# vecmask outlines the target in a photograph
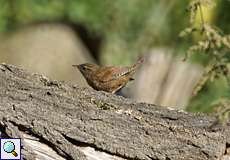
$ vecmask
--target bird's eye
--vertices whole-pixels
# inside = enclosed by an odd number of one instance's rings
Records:
[[[87,70],[87,67],[86,66],[82,66],[83,71],[84,70]]]

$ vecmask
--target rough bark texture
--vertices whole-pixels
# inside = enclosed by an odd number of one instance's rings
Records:
[[[230,127],[229,125],[222,129],[212,130],[208,129],[214,119],[201,114],[196,114],[181,112],[149,104],[141,103],[137,103],[129,99],[114,95],[102,92],[98,92],[88,88],[81,88],[75,85],[67,84],[63,82],[52,81],[38,74],[31,74],[12,65],[0,64],[0,125],[1,132],[10,137],[20,137],[24,139],[23,132],[39,139],[39,141],[47,145],[56,151],[56,153],[66,159],[80,159],[78,160],[90,159],[79,147],[91,147],[101,152],[119,157],[123,159],[148,160],[154,159],[161,160],[177,160],[184,159],[189,160],[193,159],[198,160],[206,160],[223,159],[223,156],[227,153],[227,149],[230,145]],[[24,147],[23,152],[24,159],[35,159],[33,148]]]

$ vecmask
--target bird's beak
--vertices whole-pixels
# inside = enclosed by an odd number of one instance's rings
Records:
[[[79,65],[72,65],[72,67],[76,67],[79,68],[81,66]]]
[[[82,68],[81,70],[82,66],[80,65],[71,65],[75,68],[77,68],[81,73]]]

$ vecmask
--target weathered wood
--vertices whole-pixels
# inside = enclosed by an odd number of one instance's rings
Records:
[[[31,74],[12,65],[0,64],[0,131],[10,137],[20,137],[23,139],[28,138],[25,134],[35,137],[42,143],[50,147],[60,156],[66,159],[92,159],[86,152],[86,148],[92,148],[99,152],[114,156],[106,159],[125,159],[148,160],[154,159],[165,160],[178,160],[183,159],[190,160],[222,159],[230,145],[230,128],[229,124],[225,128],[214,130],[207,129],[214,120],[214,119],[203,114],[195,114],[177,111],[149,104],[141,103],[137,103],[129,99],[103,92],[98,92],[88,88],[82,88],[78,86],[56,81],[52,81],[38,74]],[[26,147],[23,151],[25,159],[32,159],[36,156],[33,147],[26,145],[26,141],[23,142]]]

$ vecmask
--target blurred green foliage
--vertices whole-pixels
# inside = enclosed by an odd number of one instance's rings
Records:
[[[197,32],[201,37],[198,41],[191,45],[187,51],[185,59],[193,54],[204,54],[208,55],[208,62],[205,68],[203,75],[198,83],[194,89],[193,94],[198,95],[198,99],[194,100],[189,109],[192,111],[198,110],[199,111],[209,112],[213,109],[218,108],[217,114],[217,120],[215,125],[219,123],[225,124],[227,122],[230,115],[230,55],[230,35],[224,33],[218,28],[205,22],[205,20],[203,16],[203,12],[202,8],[205,6],[213,6],[214,2],[211,0],[192,0],[189,5],[188,10],[190,14],[190,25],[179,34],[183,37]],[[200,19],[200,24],[196,26],[195,21],[196,15],[199,15]]]
[[[230,1],[226,0],[218,0],[219,4],[218,2],[217,9],[218,11],[215,18],[216,24],[217,26],[221,28],[221,29],[224,33],[228,33],[229,35],[230,31],[230,11],[229,13],[230,9]]]
[[[186,12],[186,7],[190,1],[148,0],[98,0],[0,0],[0,32],[8,32],[23,26],[43,22],[58,22],[69,23],[83,26],[92,34],[98,35],[103,38],[103,43],[101,47],[99,58],[100,62],[104,64],[128,64],[134,61],[138,55],[146,52],[149,48],[163,46],[169,47],[174,49],[176,54],[185,52],[187,47],[194,41],[193,35],[187,39],[183,39],[178,37],[179,32],[187,26],[189,20],[189,16]],[[197,111],[209,111],[211,102],[220,96],[230,96],[230,92],[224,88],[225,82],[221,80],[217,82],[206,84],[197,97],[192,100],[190,110]],[[216,12],[214,21],[225,33],[229,33],[230,27],[230,16],[229,12],[230,6],[230,1],[224,0],[216,0]],[[199,54],[192,57],[193,60],[207,64],[210,58],[205,55]]]

